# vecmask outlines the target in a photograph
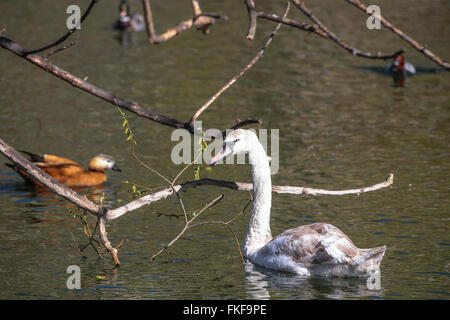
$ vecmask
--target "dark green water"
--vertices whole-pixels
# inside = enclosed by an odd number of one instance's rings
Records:
[[[262,60],[201,116],[205,127],[227,128],[238,118],[256,117],[265,120],[260,128],[280,128],[280,170],[273,178],[274,184],[336,189],[356,188],[380,182],[392,171],[396,182],[390,188],[357,196],[300,197],[291,195],[274,195],[271,223],[273,235],[292,227],[313,222],[328,222],[342,229],[360,247],[389,246],[382,263],[381,290],[368,290],[364,279],[305,279],[242,265],[232,234],[222,226],[210,225],[193,229],[154,262],[148,259],[183,228],[183,219],[162,216],[157,213],[181,214],[176,198],[170,198],[121,217],[109,225],[108,232],[113,245],[126,238],[119,255],[122,265],[116,270],[108,256],[99,261],[92,249],[86,249],[86,260],[73,248],[72,232],[78,243],[85,243],[80,223],[67,212],[71,205],[52,195],[38,193],[24,185],[19,176],[0,166],[0,299],[83,299],[139,298],[152,299],[372,299],[448,299],[450,291],[449,181],[450,91],[450,73],[439,71],[435,65],[386,30],[367,31],[364,14],[344,2],[330,1],[307,1],[308,6],[340,37],[364,51],[392,52],[405,47],[407,59],[420,71],[402,88],[393,88],[391,79],[380,73],[387,63],[353,57],[332,43],[287,27],[282,28]],[[104,89],[154,110],[184,121],[219,88],[252,59],[274,27],[270,21],[260,21],[255,42],[244,40],[249,22],[243,1],[204,1],[205,11],[226,13],[230,20],[217,22],[208,37],[191,29],[174,40],[161,45],[148,45],[145,33],[135,34],[135,45],[122,48],[110,26],[117,16],[116,1],[101,1],[74,37],[79,41],[75,47],[51,57],[52,62]],[[114,107],[49,75],[7,51],[0,50],[0,137],[17,149],[62,155],[84,163],[98,153],[112,154],[123,171],[109,173],[109,182],[102,188],[83,190],[84,194],[98,200],[103,191],[108,206],[116,207],[131,199],[131,189],[124,179],[152,187],[164,185],[161,180],[136,163],[124,138],[120,114]],[[2,0],[0,4],[0,29],[7,29],[6,35],[27,48],[35,48],[51,42],[65,32],[66,7],[75,1],[24,1]],[[446,60],[450,60],[450,3],[445,0],[372,1],[381,6],[384,16]],[[142,159],[164,175],[174,177],[181,168],[170,162],[172,129],[127,114],[138,143],[137,150]],[[183,195],[188,211],[196,210],[223,192],[225,199],[204,215],[203,220],[228,220],[241,210],[248,198],[247,193],[202,186]],[[189,1],[152,1],[157,28],[160,32],[191,16]],[[215,166],[211,172],[202,165],[201,176],[229,180],[250,181],[249,167],[242,166]],[[80,265],[82,290],[72,291],[66,288],[67,266]],[[282,14],[284,1],[256,1],[266,11]],[[232,225],[242,243],[248,220],[248,214],[235,221]],[[307,21],[296,9],[292,8],[289,17]],[[180,181],[193,180],[193,171],[189,169]],[[140,1],[130,1],[134,10],[140,10]],[[84,9],[87,1],[76,1]]]

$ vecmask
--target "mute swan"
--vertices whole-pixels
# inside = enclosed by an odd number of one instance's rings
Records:
[[[88,166],[88,170],[86,170],[78,163],[72,160],[49,154],[39,155],[23,151],[25,153],[29,156],[29,160],[35,165],[48,174],[60,182],[70,187],[92,186],[101,185],[107,181],[107,177],[104,171],[110,169],[117,171],[122,171],[115,165],[115,161],[108,155],[101,154],[91,159]],[[16,171],[27,181],[38,185],[42,185],[30,177],[26,172],[15,166],[7,163],[6,165],[11,167]]]
[[[230,155],[248,153],[253,182],[253,196],[252,210],[243,250],[245,258],[258,265],[274,270],[291,272],[306,276],[315,275],[338,276],[363,276],[372,274],[377,271],[386,249],[386,246],[367,249],[359,249],[353,243],[341,230],[329,224],[323,223],[316,223],[302,226],[285,231],[276,237],[272,238],[270,226],[271,200],[272,189],[269,162],[265,151],[255,134],[248,130],[239,129],[228,134],[223,144],[223,148],[211,161],[211,166]]]

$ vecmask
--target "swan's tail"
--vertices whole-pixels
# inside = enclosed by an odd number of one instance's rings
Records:
[[[386,250],[386,246],[377,247],[368,249],[359,249],[359,256],[355,259],[354,264],[358,273],[369,274],[373,273],[374,271],[379,269],[381,262]]]

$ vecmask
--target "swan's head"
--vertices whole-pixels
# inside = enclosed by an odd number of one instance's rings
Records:
[[[222,149],[217,155],[212,158],[210,164],[214,165],[220,160],[230,156],[239,154],[248,153],[252,147],[260,143],[256,135],[253,131],[241,129],[238,129],[233,131],[227,135],[224,141]]]
[[[99,171],[104,171],[110,169],[114,170],[115,171],[121,171],[121,169],[115,165],[115,162],[112,157],[104,154],[100,154],[90,160],[89,166],[88,166],[90,170]]]

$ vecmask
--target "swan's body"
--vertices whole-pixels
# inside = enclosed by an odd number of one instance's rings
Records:
[[[398,54],[395,58],[392,63],[387,66],[385,71],[391,75],[392,75],[395,85],[401,87],[405,86],[406,77],[416,74],[415,66],[405,60],[403,54]]]
[[[107,177],[104,171],[110,169],[117,171],[121,171],[115,164],[114,160],[109,156],[101,154],[91,159],[88,166],[88,170],[84,169],[80,164],[70,159],[48,154],[38,155],[24,151],[29,157],[29,159],[32,163],[52,177],[63,184],[70,187],[95,186],[103,184],[107,181]],[[43,186],[39,182],[30,177],[24,170],[11,164],[7,164],[20,174],[25,180],[39,186]]]
[[[223,150],[212,159],[211,164],[215,164],[220,160],[232,154],[248,153],[253,181],[253,203],[249,226],[245,240],[243,253],[246,258],[254,263],[274,270],[291,272],[306,276],[315,275],[343,276],[366,275],[374,273],[378,269],[387,246],[365,249],[358,249],[349,238],[339,229],[329,224],[323,223],[316,223],[299,227],[285,231],[276,237],[272,238],[270,226],[271,200],[272,189],[269,162],[266,154],[256,135],[251,131],[239,129],[229,134],[225,140]]]

